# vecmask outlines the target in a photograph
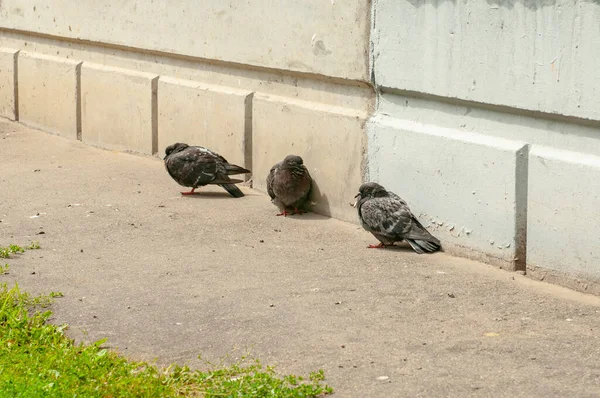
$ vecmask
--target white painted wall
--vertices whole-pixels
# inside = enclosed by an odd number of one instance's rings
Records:
[[[375,0],[375,28],[373,34],[376,83],[381,86],[479,102],[598,120],[600,116],[600,38],[599,30],[600,6],[597,1],[566,0]]]

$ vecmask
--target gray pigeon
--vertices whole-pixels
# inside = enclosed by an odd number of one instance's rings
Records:
[[[312,185],[312,179],[307,169],[303,164],[303,160],[300,156],[292,155],[288,155],[283,160],[272,167],[267,177],[267,191],[273,202],[281,211],[277,216],[292,214],[303,214],[301,208],[309,197]]]
[[[244,196],[243,192],[233,184],[242,182],[242,180],[230,179],[228,175],[251,173],[251,171],[236,165],[229,164],[222,156],[206,148],[199,146],[190,146],[184,143],[176,143],[168,146],[165,150],[166,155],[164,159],[165,166],[170,176],[179,184],[183,186],[192,188],[190,192],[182,192],[182,195],[193,195],[196,188],[209,184],[218,185],[225,189],[228,193],[237,198]]]
[[[406,240],[415,251],[420,254],[433,252],[439,250],[441,246],[440,241],[428,232],[412,213],[406,202],[393,192],[386,191],[384,187],[374,182],[368,182],[360,186],[354,205],[358,210],[358,214],[363,228],[373,234],[381,243],[377,245],[369,245],[368,248],[379,248],[392,245],[396,242]]]

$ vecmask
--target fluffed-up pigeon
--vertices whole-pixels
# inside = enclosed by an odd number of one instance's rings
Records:
[[[199,146],[190,146],[184,143],[175,143],[166,147],[164,162],[169,175],[179,184],[183,186],[192,188],[190,192],[182,192],[182,195],[193,195],[196,188],[210,184],[218,185],[225,189],[228,193],[237,198],[244,196],[243,192],[233,184],[243,182],[242,180],[230,179],[228,175],[251,173],[251,171],[237,165],[229,164],[225,158],[209,149]]]
[[[426,230],[423,226],[411,212],[406,202],[393,192],[386,191],[384,187],[374,182],[369,182],[361,185],[359,192],[355,197],[356,201],[354,205],[358,210],[358,214],[363,228],[373,234],[381,243],[377,245],[369,245],[368,248],[381,248],[406,240],[415,251],[420,254],[426,252],[430,253],[439,250],[441,246],[440,241]]]
[[[267,191],[273,202],[281,211],[277,216],[292,214],[301,214],[305,211],[301,209],[309,197],[312,185],[312,179],[300,156],[293,155],[289,155],[272,167],[267,177]]]

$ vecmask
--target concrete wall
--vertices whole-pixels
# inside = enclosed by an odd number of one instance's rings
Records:
[[[27,123],[63,136],[108,148],[160,156],[171,142],[182,141],[211,147],[233,162],[253,169],[253,187],[264,192],[266,175],[272,165],[291,152],[302,155],[317,184],[313,196],[315,211],[356,223],[356,212],[348,205],[361,181],[376,180],[405,198],[422,221],[441,239],[447,252],[479,259],[510,269],[545,269],[568,275],[600,279],[599,242],[591,228],[600,223],[599,177],[600,173],[600,35],[598,31],[600,8],[598,1],[560,0],[353,0],[263,1],[208,0],[200,3],[189,0],[133,0],[119,3],[16,0],[1,0],[0,5],[0,116]]]
[[[595,230],[600,223],[600,72],[600,35],[598,29],[600,6],[597,2],[554,0],[535,1],[517,0],[455,1],[419,0],[378,0],[374,2],[373,49],[374,82],[380,94],[377,110],[368,123],[369,178],[380,182],[404,196],[444,243],[447,251],[481,259],[510,269],[541,268],[572,276],[600,279],[600,240]]]
[[[369,2],[365,0],[352,0],[341,2],[312,0],[300,2],[293,0],[266,1],[262,0],[206,0],[200,3],[194,0],[165,0],[158,2],[147,0],[137,0],[117,2],[75,2],[67,0],[52,0],[41,2],[34,0],[2,0],[0,11],[0,23],[3,28],[39,34],[50,35],[66,39],[86,40],[91,42],[182,55],[194,58],[268,68],[311,73],[347,79],[363,80],[368,77],[367,43],[369,26]]]

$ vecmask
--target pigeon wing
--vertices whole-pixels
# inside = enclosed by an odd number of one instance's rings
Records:
[[[405,204],[402,211],[407,219],[409,220],[401,232],[404,238],[408,239],[421,240],[432,242],[438,245],[440,244],[440,241],[427,231],[425,227],[421,224],[410,210]],[[395,230],[393,232],[399,232],[401,231]]]
[[[396,231],[403,231],[409,226],[411,219],[404,210],[405,204],[403,200],[396,196],[387,196],[369,199],[360,206],[361,219],[363,223],[367,227],[369,231],[394,239],[402,239],[401,235]]]
[[[224,163],[228,163],[228,162],[224,157],[217,153],[207,148],[200,146],[192,146],[188,148],[195,150],[193,151],[198,152],[204,153],[210,155],[218,161],[220,161]]]
[[[174,174],[179,177],[175,179],[183,185],[194,187],[205,185],[217,179],[220,165],[224,173],[224,168],[218,158],[213,155],[210,151],[203,150],[199,147],[190,147],[185,150],[177,153],[169,159],[168,169]]]
[[[171,177],[173,179],[180,184],[181,184],[180,180],[181,180],[180,176],[178,172],[174,166],[173,158],[171,156],[167,156],[164,161],[164,164],[166,169],[168,173]]]
[[[302,165],[298,183],[298,190],[300,194],[300,198],[297,203],[297,206],[302,206],[309,197],[312,190],[312,179],[308,170],[304,165]]]

